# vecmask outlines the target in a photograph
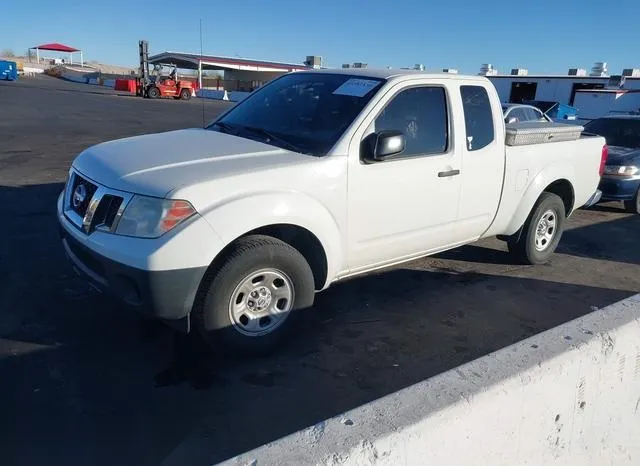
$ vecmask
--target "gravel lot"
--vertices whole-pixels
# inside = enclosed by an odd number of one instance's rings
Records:
[[[616,203],[576,212],[551,264],[532,268],[511,264],[502,242],[489,240],[394,269],[341,283],[320,295],[297,339],[273,356],[251,361],[199,357],[194,351],[174,351],[176,337],[170,329],[119,309],[90,290],[69,268],[57,236],[54,205],[72,159],[83,148],[108,139],[202,125],[203,111],[207,120],[228,106],[221,102],[148,101],[96,87],[40,77],[0,83],[0,216],[3,226],[0,233],[0,463],[5,466],[46,464],[101,465],[210,464],[424,379],[640,291],[640,217],[624,213]]]

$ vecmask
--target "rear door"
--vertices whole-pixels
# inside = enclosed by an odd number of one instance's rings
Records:
[[[502,191],[505,163],[504,141],[498,140],[497,135],[502,134],[497,125],[502,125],[502,119],[497,116],[502,114],[497,97],[491,98],[495,93],[482,83],[462,84],[458,90],[464,116],[465,143],[462,148],[461,189],[457,226],[453,235],[456,241],[469,241],[477,239],[490,226],[497,211]]]

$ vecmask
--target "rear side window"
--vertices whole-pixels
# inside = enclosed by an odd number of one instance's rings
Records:
[[[487,92],[485,88],[480,86],[461,86],[460,89],[462,100],[465,119],[467,151],[474,151],[479,150],[489,145],[495,139],[493,115],[490,100]]]

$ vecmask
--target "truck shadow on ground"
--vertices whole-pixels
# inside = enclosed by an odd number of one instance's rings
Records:
[[[587,209],[598,212],[615,213],[624,213],[625,211],[622,202],[608,202],[604,204],[597,204]]]
[[[565,231],[556,251],[558,253],[580,257],[640,265],[640,216],[630,214],[623,217],[608,221],[573,228]],[[518,265],[506,250],[506,243],[501,250],[472,244],[438,254],[435,258],[486,264]],[[618,211],[614,213],[622,213]]]
[[[89,290],[83,280],[76,278],[65,260],[58,240],[54,205],[61,183],[20,188],[0,187],[0,215],[14,220],[0,231],[0,372],[9,383],[0,385],[0,410],[6,423],[0,443],[4,465],[46,464],[158,464],[187,438],[183,446],[174,452],[177,464],[211,464],[260,445],[430,377],[633,294],[633,290],[617,290],[545,281],[543,268],[538,278],[528,279],[456,269],[454,262],[437,271],[420,270],[420,263],[343,282],[318,295],[315,308],[308,312],[292,341],[269,356],[248,360],[206,352],[200,341],[177,336],[171,329],[125,312]],[[480,258],[473,246],[464,248],[457,258]],[[570,248],[574,241],[570,235],[566,241]],[[37,438],[40,449],[31,447]]]
[[[584,226],[566,231],[558,248],[557,252],[578,257],[596,259],[631,264],[640,265],[640,215],[627,214],[627,216],[611,221]]]

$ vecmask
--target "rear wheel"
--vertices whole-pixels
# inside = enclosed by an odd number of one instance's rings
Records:
[[[528,264],[541,264],[546,262],[554,252],[559,242],[563,232],[565,220],[565,207],[561,198],[554,193],[543,192],[521,230],[521,231],[507,240],[509,251],[518,261]]]
[[[185,100],[189,100],[191,97],[191,93],[190,89],[185,88],[180,91],[180,96],[179,94],[180,99]]]
[[[640,188],[636,193],[634,197],[634,199],[628,201],[624,201],[625,210],[631,213],[640,214]]]
[[[220,267],[203,282],[193,315],[194,326],[211,344],[214,348],[226,352],[248,354],[263,354],[277,346],[293,329],[302,309],[311,307],[314,299],[314,278],[308,262],[296,249],[283,242],[268,236],[254,235],[239,240]]]
[[[154,99],[160,97],[160,91],[157,87],[153,86],[149,88],[147,92],[148,97]]]

